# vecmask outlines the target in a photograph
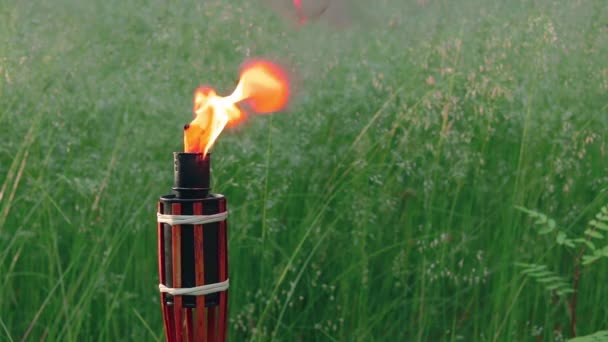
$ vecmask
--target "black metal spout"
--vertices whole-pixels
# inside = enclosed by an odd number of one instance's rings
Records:
[[[173,190],[177,198],[191,199],[194,198],[205,198],[209,195],[210,189],[210,152],[205,155],[198,153],[174,152],[174,183]]]

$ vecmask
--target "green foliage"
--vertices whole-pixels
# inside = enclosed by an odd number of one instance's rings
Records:
[[[555,231],[557,226],[555,220],[548,218],[545,214],[535,211],[521,207],[515,207],[518,209],[528,214],[530,218],[534,219],[534,224],[538,226],[538,234],[543,235],[548,234]],[[565,239],[565,235],[561,235],[560,239],[563,240]],[[563,233],[561,231],[558,235]]]
[[[596,215],[595,218],[588,223],[588,228],[583,231],[583,233],[576,237],[569,237],[564,230],[558,228],[554,220],[539,212],[521,207],[516,208],[524,212],[533,220],[539,235],[547,235],[551,233],[555,234],[555,243],[572,249],[580,249],[582,246],[582,264],[587,265],[597,261],[608,256],[608,239],[605,239],[605,235],[608,230],[608,206],[604,206]],[[596,244],[600,244],[599,248]]]
[[[568,304],[571,327],[576,326],[576,319],[577,301],[575,297],[568,298],[568,295],[578,292],[580,272],[579,267],[584,266],[589,267],[590,264],[608,256],[608,243],[602,247],[597,247],[596,243],[602,244],[605,236],[598,231],[608,231],[608,205],[601,208],[593,220],[588,223],[588,228],[583,230],[582,234],[573,238],[568,237],[565,231],[557,226],[554,220],[539,212],[521,207],[516,208],[525,213],[533,220],[538,234],[544,237],[553,232],[555,244],[576,251],[573,260],[575,275],[566,277],[550,270],[546,265],[531,263],[515,263],[522,269],[521,273],[527,277],[532,278],[538,283],[544,286],[545,290],[556,294]],[[603,331],[580,339],[583,341],[602,341],[608,337]],[[575,285],[570,285],[571,281]],[[573,335],[575,331],[573,327]]]
[[[568,340],[568,342],[608,342],[608,330],[602,330],[604,331],[599,331],[593,334],[578,337]]]
[[[0,0],[0,341],[151,341],[164,338],[157,284],[155,213],[157,197],[172,190],[172,152],[181,150],[182,126],[191,119],[192,94],[197,85],[211,85],[224,95],[233,89],[240,64],[249,57],[271,58],[293,69],[293,98],[286,112],[248,117],[245,123],[222,134],[213,150],[212,188],[228,197],[230,277],[229,341],[547,341],[558,340],[554,327],[565,327],[562,312],[546,302],[546,286],[522,286],[521,270],[512,261],[548,266],[546,270],[566,278],[567,263],[580,248],[601,250],[606,243],[569,227],[606,199],[602,189],[608,188],[608,141],[606,0],[558,1],[417,0],[334,1],[325,18],[297,28],[285,21],[294,11],[287,9],[283,18],[260,3],[291,4],[291,0],[89,0],[18,1]],[[608,274],[590,266],[579,286],[580,333],[605,329]],[[512,203],[530,203],[547,216],[537,228],[551,231],[541,236],[523,227]],[[350,10],[339,8],[355,2],[362,4],[365,17],[346,27]],[[543,277],[562,290],[563,281]]]
[[[515,263],[518,267],[522,268],[522,274],[533,279],[537,282],[544,286],[547,291],[554,292],[559,296],[563,296],[574,292],[570,284],[568,279],[559,275],[555,272],[548,269],[546,265],[531,264],[523,263]]]

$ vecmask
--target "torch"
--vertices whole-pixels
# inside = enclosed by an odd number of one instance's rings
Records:
[[[161,304],[166,340],[170,342],[195,341],[226,341],[229,279],[228,275],[227,210],[225,196],[211,192],[210,181],[211,148],[224,127],[238,124],[245,119],[247,113],[239,106],[244,102],[254,113],[268,113],[278,111],[286,105],[289,93],[286,73],[279,67],[267,61],[257,60],[244,65],[239,82],[231,95],[222,98],[210,87],[199,87],[194,94],[194,120],[184,127],[184,152],[174,152],[174,173],[173,194],[161,196],[158,205],[158,260]]]

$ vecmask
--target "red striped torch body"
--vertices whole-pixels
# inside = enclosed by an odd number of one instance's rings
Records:
[[[226,341],[228,270],[226,200],[223,195],[210,193],[209,182],[210,154],[194,153],[174,153],[174,194],[161,196],[158,206],[158,258],[162,313],[167,341],[173,342],[190,341]]]
[[[239,81],[234,91],[228,96],[220,96],[211,87],[200,87],[195,91],[193,108],[194,119],[184,127],[184,152],[174,152],[174,193],[161,197],[158,206],[158,258],[162,312],[167,342],[196,341],[226,341],[228,301],[227,295],[228,283],[227,218],[226,200],[223,195],[210,193],[210,150],[224,127],[237,124],[246,118],[246,114],[239,105],[244,102],[255,113],[272,113],[285,107],[289,94],[288,82],[285,71],[275,64],[261,59],[244,64]]]

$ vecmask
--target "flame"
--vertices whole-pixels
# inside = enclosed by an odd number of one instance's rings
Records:
[[[278,111],[286,106],[289,95],[289,87],[285,71],[276,65],[264,60],[258,60],[246,64],[242,70],[239,81],[233,93],[225,97],[219,96],[214,89],[207,87],[200,87],[195,91],[193,108],[194,114],[194,120],[184,127],[184,152],[202,152],[206,155],[226,125],[233,126],[245,120],[245,113],[238,105],[242,102],[246,103],[256,113],[269,113]]]

